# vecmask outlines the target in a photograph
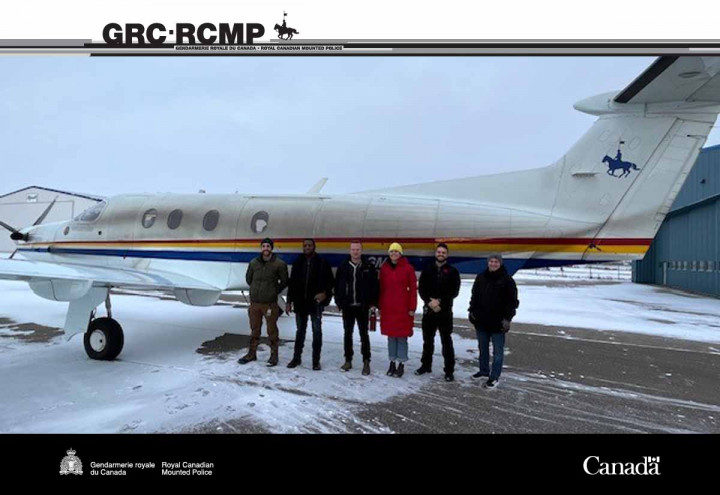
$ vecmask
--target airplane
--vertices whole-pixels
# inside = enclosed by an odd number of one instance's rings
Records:
[[[341,195],[321,195],[322,181],[304,195],[129,194],[111,197],[86,210],[70,221],[42,224],[52,204],[33,225],[19,230],[4,223],[24,259],[0,259],[0,278],[26,281],[34,293],[43,298],[69,303],[64,326],[67,339],[84,332],[84,348],[91,359],[112,360],[121,352],[124,341],[122,327],[112,316],[109,291],[116,288],[172,291],[177,300],[192,306],[212,306],[224,290],[246,290],[245,273],[249,261],[258,255],[260,239],[273,238],[276,253],[289,264],[302,252],[302,239],[313,237],[319,250],[335,267],[345,258],[350,240],[360,239],[371,262],[382,263],[392,242],[400,242],[409,261],[419,270],[433,258],[437,242],[449,244],[452,261],[462,274],[480,274],[490,253],[502,252],[509,273],[522,269],[643,258],[714,124],[720,109],[720,57],[686,56],[661,56],[623,90],[601,94],[575,103],[575,109],[598,117],[590,129],[556,162],[543,168],[394,187]],[[96,308],[104,302],[108,317],[96,317]]]

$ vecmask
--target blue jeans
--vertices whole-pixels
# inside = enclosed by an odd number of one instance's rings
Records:
[[[313,334],[312,347],[313,363],[316,364],[320,362],[320,358],[322,345],[322,317],[323,307],[319,305],[315,305],[312,309],[309,314],[296,313],[296,322],[297,330],[294,348],[294,358],[299,359],[301,358],[304,346],[306,335],[308,320],[310,316]]]
[[[388,352],[390,361],[398,361],[402,363],[408,361],[408,337],[388,337]]]
[[[505,333],[491,333],[480,329],[476,329],[477,337],[479,345],[479,371],[484,374],[489,375],[489,379],[494,380],[498,380],[502,370],[504,353],[505,337]],[[490,357],[489,352],[489,346],[491,340],[493,347],[493,354],[492,369],[490,369],[489,362]]]

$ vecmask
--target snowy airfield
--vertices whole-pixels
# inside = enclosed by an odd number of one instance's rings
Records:
[[[514,356],[514,331],[532,339],[530,328],[546,328],[555,336],[575,338],[586,328],[590,342],[599,331],[620,332],[669,339],[670,347],[699,349],[715,363],[720,355],[720,300],[630,283],[619,268],[590,274],[586,268],[519,273],[517,277],[521,304],[506,348],[506,369],[498,390],[486,392],[469,375],[475,371],[476,342],[468,328],[453,335],[458,361],[455,384],[443,383],[439,337],[436,341],[434,373],[430,378],[411,374],[419,364],[423,338],[418,330],[410,340],[410,361],[403,379],[387,377],[386,339],[378,332],[370,333],[373,355],[371,377],[360,376],[359,338],[356,331],[354,368],[346,374],[338,370],[343,362],[342,322],[331,310],[324,316],[322,372],[310,370],[310,330],[302,367],[292,370],[285,367],[291,356],[295,329],[294,318],[280,318],[280,367],[266,368],[269,347],[261,345],[258,361],[242,367],[236,363],[247,347],[249,331],[247,315],[241,295],[231,295],[212,308],[189,307],[158,293],[147,295],[113,294],[113,313],[125,330],[125,348],[115,362],[95,362],[85,355],[81,334],[67,342],[58,327],[63,323],[66,305],[37,298],[24,283],[0,281],[0,433],[220,432],[404,432],[408,418],[382,422],[367,411],[384,404],[399,404],[435,400],[436,411],[462,411],[458,398],[490,393],[501,408],[502,392],[513,391],[520,396],[536,394],[550,385],[573,393],[589,386],[569,376],[558,376],[539,356],[532,364],[535,372],[514,368],[521,356]],[[720,431],[720,392],[704,402],[664,398],[665,406],[695,411],[699,418],[690,427],[678,419],[666,419],[639,431]],[[640,393],[627,383],[598,388],[603,394],[625,399],[631,394],[636,407],[658,401],[655,392]],[[455,306],[455,318],[464,318],[472,281],[466,280]],[[542,425],[520,430],[543,432]],[[455,398],[444,397],[442,390],[452,390]],[[416,418],[422,424],[422,408]],[[454,431],[450,420],[447,431]]]

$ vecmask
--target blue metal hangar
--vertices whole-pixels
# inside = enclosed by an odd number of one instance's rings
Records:
[[[643,260],[633,262],[632,282],[662,285],[698,293],[720,297],[720,145],[702,149],[697,160]]]

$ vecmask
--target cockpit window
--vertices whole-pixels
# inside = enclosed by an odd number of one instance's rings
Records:
[[[75,217],[73,221],[88,222],[92,222],[96,220],[100,215],[106,206],[108,204],[104,201],[102,201],[85,210]]]

